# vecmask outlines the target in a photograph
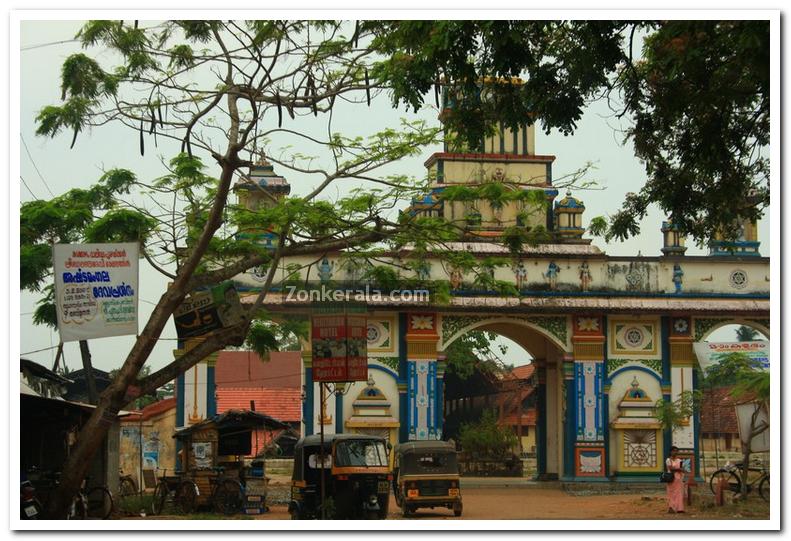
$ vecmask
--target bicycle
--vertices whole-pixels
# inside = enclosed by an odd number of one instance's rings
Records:
[[[198,486],[192,481],[188,479],[183,479],[182,472],[175,472],[177,475],[167,476],[167,469],[163,469],[164,474],[160,477],[155,490],[152,505],[152,513],[155,515],[161,515],[171,503],[180,514],[190,514],[195,508],[196,499],[199,494]]]
[[[725,466],[712,474],[709,483],[710,489],[715,495],[718,483],[725,483],[725,489],[732,492],[736,495],[741,494],[743,469],[743,463],[740,462],[734,463],[727,462]],[[760,467],[751,467],[747,469],[747,493],[752,492],[757,484],[757,489],[760,496],[763,500],[768,502],[770,497],[770,484],[769,473],[767,469],[762,466]]]
[[[210,483],[213,487],[210,500],[215,510],[219,513],[230,515],[243,511],[244,489],[241,483],[237,480],[224,476],[225,467],[213,467],[218,476],[210,478]]]
[[[119,469],[119,496],[122,498],[133,495],[138,493],[137,483],[136,482],[132,475],[125,475],[121,469]]]
[[[90,477],[85,477],[81,483],[78,491],[70,503],[66,518],[68,520],[91,519],[105,520],[111,515],[114,509],[114,502],[110,491],[104,486],[97,486],[87,489],[87,485]],[[39,481],[42,476],[47,484],[36,486],[37,490],[42,489],[48,498],[52,491],[57,490],[60,484],[61,472],[49,472],[40,474]],[[46,499],[42,503],[43,508],[47,508]]]

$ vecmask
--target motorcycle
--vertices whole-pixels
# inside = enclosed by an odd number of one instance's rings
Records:
[[[40,518],[42,513],[42,506],[36,496],[35,487],[28,481],[26,480],[21,482],[21,499],[20,510],[21,520],[35,520]]]

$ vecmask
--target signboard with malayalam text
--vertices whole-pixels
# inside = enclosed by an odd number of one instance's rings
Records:
[[[311,315],[312,379],[316,382],[333,382],[364,381],[368,380],[367,339],[367,316],[365,312],[355,311],[347,311],[343,309],[325,308]]]
[[[53,265],[58,327],[62,342],[75,341],[122,335],[136,335],[138,331],[138,243],[101,243],[97,244],[53,244]]]
[[[765,370],[769,370],[769,341],[745,341],[743,342],[695,342],[693,346],[701,368],[705,372],[712,366],[716,364],[726,356],[733,353],[741,353],[751,358]]]

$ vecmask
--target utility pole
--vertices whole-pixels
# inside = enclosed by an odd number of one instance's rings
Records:
[[[324,419],[325,403],[326,399],[325,394],[325,383],[321,381],[320,386],[320,451],[319,455],[320,461],[320,491],[321,513],[321,519],[325,520],[326,516],[325,509],[325,465],[324,442]]]

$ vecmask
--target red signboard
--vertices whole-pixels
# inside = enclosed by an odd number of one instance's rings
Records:
[[[364,381],[368,380],[366,339],[367,319],[366,314],[337,312],[335,313],[317,313],[312,316],[312,379],[316,382],[331,382]]]

